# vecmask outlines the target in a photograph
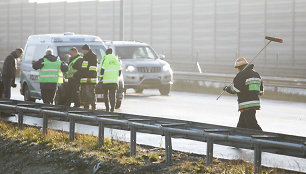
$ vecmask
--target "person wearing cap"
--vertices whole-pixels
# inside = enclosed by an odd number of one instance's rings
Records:
[[[17,58],[21,57],[23,53],[23,49],[21,48],[17,48],[16,50],[12,52],[9,56],[7,56],[4,62],[2,72],[2,76],[4,91],[4,98],[10,99],[11,97],[11,87],[15,88],[17,85],[15,84],[15,80],[17,68]]]
[[[41,96],[42,99],[45,104],[53,104],[56,92],[58,88],[58,84],[64,83],[63,82],[63,72],[67,72],[68,70],[68,66],[64,61],[60,61],[60,59],[58,56],[54,56],[53,54],[53,50],[49,48],[49,49],[46,50],[45,56],[32,64],[33,69],[38,70],[39,70],[39,76],[38,81],[40,82]]]
[[[108,112],[114,112],[116,101],[116,94],[118,87],[119,82],[119,78],[121,74],[121,64],[116,56],[112,54],[112,50],[113,49],[109,48],[106,50],[106,54],[101,61],[100,65],[101,67],[100,74],[102,82],[102,87],[104,95],[106,110]]]
[[[89,105],[91,105],[91,109],[94,110],[96,109],[96,96],[95,89],[97,82],[97,68],[98,62],[96,54],[93,52],[87,44],[86,44],[82,46],[83,60],[82,64],[82,68],[80,72],[81,76],[80,82],[81,86],[81,94],[82,102],[84,103],[84,107],[85,109],[89,109]]]
[[[263,83],[261,78],[259,74],[253,69],[255,65],[249,64],[245,58],[238,58],[235,63],[235,68],[237,68],[239,72],[234,79],[232,85],[224,88],[225,91],[231,94],[237,94],[238,98],[238,110],[241,112],[238,124],[237,125],[238,128],[245,128],[258,130],[262,130],[258,124],[256,118],[256,110],[260,110],[260,100],[259,95],[263,95]]]

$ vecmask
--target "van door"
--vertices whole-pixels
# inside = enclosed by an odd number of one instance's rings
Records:
[[[21,81],[22,85],[26,84],[30,92],[31,98],[36,98],[40,99],[41,98],[40,93],[40,85],[38,81],[39,72],[38,71],[33,69],[32,66],[32,62],[35,61],[36,61],[43,57],[47,48],[47,45],[36,45],[32,44],[34,45],[27,45],[27,47],[25,51],[25,55],[23,57],[21,65]]]

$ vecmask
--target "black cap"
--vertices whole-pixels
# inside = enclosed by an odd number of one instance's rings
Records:
[[[86,44],[82,46],[82,50],[89,50],[91,48]]]
[[[23,53],[24,52],[22,48],[18,48],[14,51],[18,51],[19,53]]]

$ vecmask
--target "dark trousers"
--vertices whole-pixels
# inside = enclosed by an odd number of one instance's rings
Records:
[[[238,124],[237,125],[238,128],[244,128],[258,130],[262,130],[260,126],[258,124],[256,118],[256,110],[252,109],[250,110],[246,110],[242,112],[241,112]]]
[[[80,89],[79,91],[80,85],[80,81],[78,79],[72,78],[68,80],[68,84],[66,90],[65,88],[65,92],[67,92],[67,95],[66,106],[70,106],[73,101],[75,107],[80,107]]]
[[[85,83],[87,84],[81,84],[81,94],[82,102],[84,102],[84,108],[89,108],[89,105],[91,105],[92,109],[95,109],[96,107],[96,91],[95,93],[96,84],[89,84]]]
[[[4,94],[4,98],[9,99],[11,98],[11,92],[12,78],[5,78],[5,77],[1,80],[3,80]]]
[[[103,90],[105,103],[106,109],[106,111],[109,111],[109,109],[111,106],[111,110],[110,111],[113,112],[115,108],[116,100],[116,93],[118,88],[118,84],[114,83],[109,83],[111,84],[103,84]]]
[[[41,89],[41,95],[43,102],[43,103],[48,104],[53,104],[53,103],[57,89]]]

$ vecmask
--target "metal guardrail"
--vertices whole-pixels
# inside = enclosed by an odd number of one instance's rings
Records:
[[[207,143],[206,161],[208,165],[212,164],[213,156],[213,145],[216,144],[254,150],[254,173],[261,173],[261,156],[262,152],[266,152],[302,158],[306,158],[306,137],[302,137],[251,130],[228,127],[202,123],[180,120],[146,116],[118,113],[109,113],[97,110],[95,111],[57,106],[26,102],[14,100],[0,100],[0,110],[1,114],[18,114],[18,128],[23,129],[23,117],[27,114],[32,117],[38,117],[43,119],[42,133],[46,136],[48,128],[48,120],[56,120],[69,122],[69,140],[73,141],[75,137],[75,123],[98,126],[98,141],[99,145],[103,145],[104,139],[104,128],[110,128],[130,131],[130,156],[136,156],[136,132],[161,135],[165,137],[165,159],[166,163],[171,163],[172,155],[172,138],[179,138],[205,142]]]
[[[174,80],[181,80],[202,81],[208,81],[222,83],[229,83],[234,79],[235,75],[231,74],[225,74],[207,73],[189,72],[185,72],[177,71],[175,72],[174,73]],[[296,78],[288,78],[264,76],[262,78],[264,85],[269,86],[275,87],[276,90],[279,87],[293,88],[306,89],[306,79]]]

